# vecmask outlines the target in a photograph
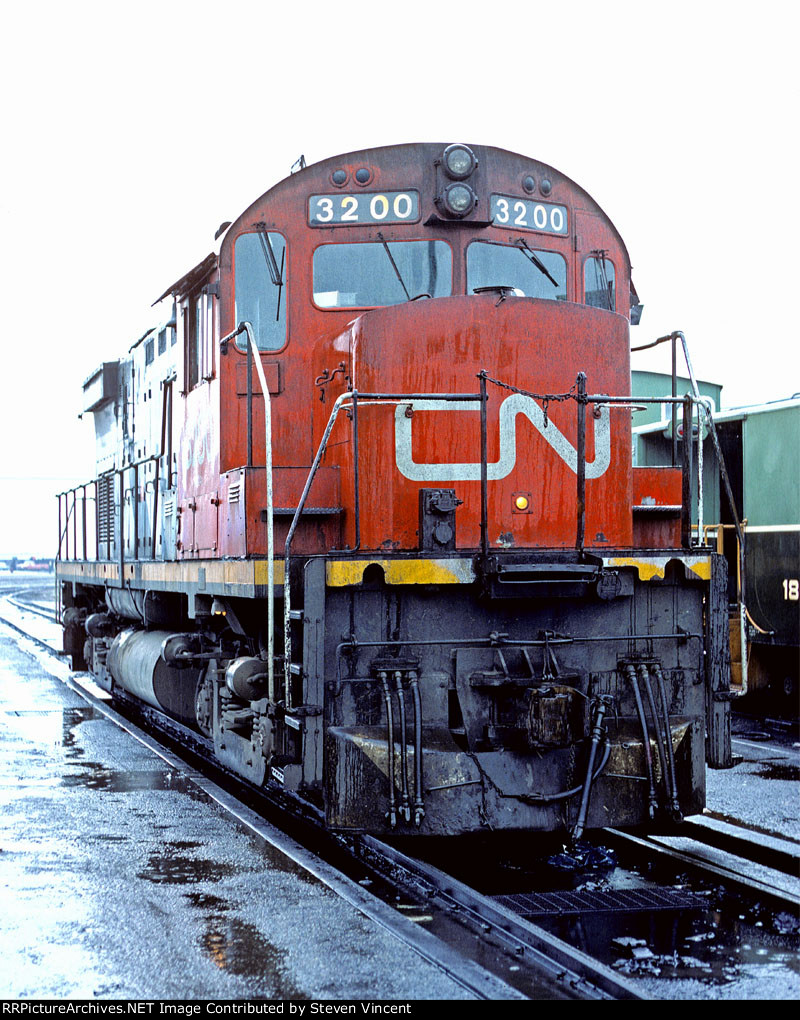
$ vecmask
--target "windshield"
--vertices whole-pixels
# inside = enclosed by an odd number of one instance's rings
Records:
[[[467,293],[473,293],[479,288],[500,286],[513,288],[522,296],[554,300],[566,300],[566,261],[560,254],[529,248],[523,245],[506,245],[493,242],[475,241],[467,247]]]
[[[449,244],[439,240],[388,242],[380,240],[376,242],[332,244],[317,247],[313,257],[313,285],[314,303],[323,308],[375,307],[401,303],[424,294],[434,297],[442,297],[451,295],[452,267],[452,254]]]

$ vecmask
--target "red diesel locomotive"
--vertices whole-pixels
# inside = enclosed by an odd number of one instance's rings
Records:
[[[94,412],[98,477],[61,495],[59,573],[66,650],[108,690],[158,709],[203,738],[225,767],[301,800],[333,829],[444,836],[488,829],[549,830],[657,824],[703,808],[705,764],[730,764],[725,563],[711,549],[691,545],[691,442],[679,468],[633,468],[628,324],[636,302],[627,250],[612,223],[588,194],[561,173],[536,160],[488,146],[410,144],[354,152],[299,169],[218,231],[219,248],[162,294],[166,315],[119,360],[104,363],[84,383],[84,410]]]

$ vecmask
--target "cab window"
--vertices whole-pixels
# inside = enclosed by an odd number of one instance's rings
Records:
[[[529,248],[525,243],[511,244],[483,241],[474,241],[467,247],[467,294],[474,293],[482,288],[495,287],[511,287],[521,296],[543,299],[565,301],[567,296],[567,269],[565,259],[558,253]]]
[[[185,353],[185,367],[186,389],[192,389],[200,383],[201,379],[203,340],[204,336],[203,295],[201,291],[191,296],[184,306],[183,313]]]
[[[452,252],[448,243],[440,240],[347,243],[322,245],[315,250],[313,258],[313,301],[320,308],[344,308],[386,306],[402,303],[424,294],[434,297],[450,296],[452,288]]]
[[[235,288],[235,315],[237,325],[245,320],[252,324],[258,350],[271,351],[281,348],[286,340],[286,246],[284,238],[276,232],[261,230],[257,232],[240,235],[236,240],[234,248]],[[247,338],[243,333],[237,339],[237,348],[246,349]]]
[[[202,382],[213,378],[213,356],[215,329],[214,290],[207,285],[187,299],[183,311],[183,321],[185,352],[185,377],[187,391]],[[164,349],[166,349],[166,331],[164,331]],[[159,337],[159,354],[161,351],[161,341]]]
[[[613,263],[606,257],[604,252],[598,250],[584,261],[584,303],[589,306],[613,311],[615,307],[615,273]]]

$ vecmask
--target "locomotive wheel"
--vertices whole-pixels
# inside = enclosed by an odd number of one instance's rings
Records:
[[[208,669],[198,680],[195,695],[195,712],[198,729],[205,737],[211,737],[213,732],[213,698],[214,694],[213,685],[209,677]]]

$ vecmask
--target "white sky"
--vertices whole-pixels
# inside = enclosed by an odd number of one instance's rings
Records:
[[[796,184],[798,6],[784,1],[646,3],[616,0],[468,3],[410,0],[391,6],[305,2],[292,5],[240,2],[29,2],[5,10],[0,55],[4,155],[0,164],[4,344],[0,375],[0,555],[53,555],[57,544],[54,492],[92,475],[92,415],[78,422],[82,381],[101,361],[114,359],[157,320],[149,305],[165,288],[212,250],[214,231],[285,175],[302,152],[309,162],[365,146],[428,140],[498,145],[550,163],[584,186],[615,222],[627,244],[644,313],[634,345],[679,328],[687,334],[697,376],[722,383],[724,406],[782,398],[800,390],[794,245],[798,227]],[[637,357],[633,367],[669,370],[668,347]]]

